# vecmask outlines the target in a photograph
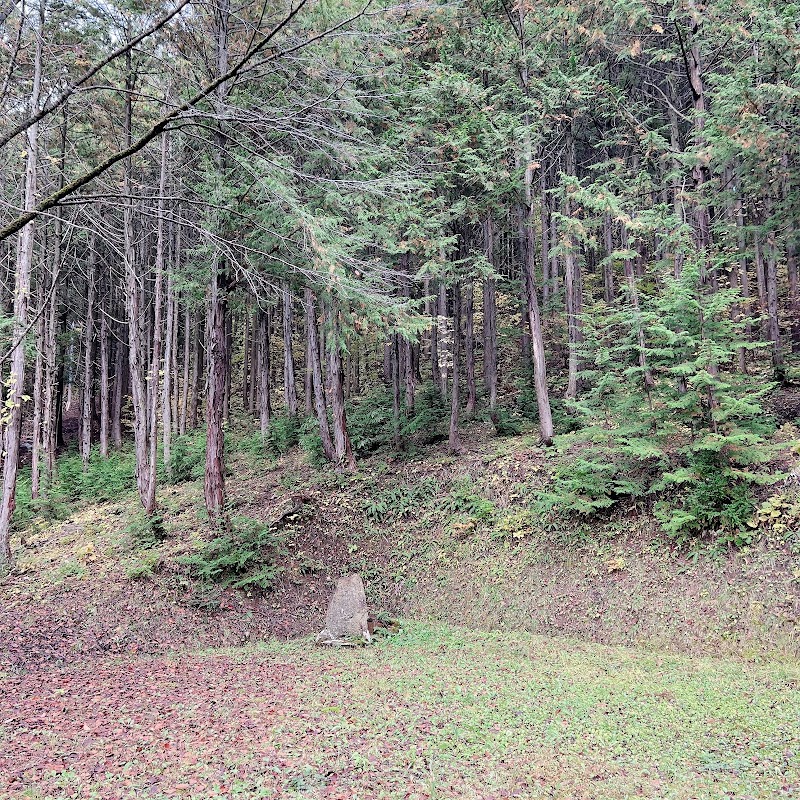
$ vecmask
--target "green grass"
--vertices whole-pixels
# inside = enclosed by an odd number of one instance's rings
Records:
[[[415,624],[371,647],[354,650],[316,649],[306,642],[202,653],[174,660],[144,659],[91,671],[90,689],[75,675],[59,698],[69,719],[37,720],[39,740],[52,752],[74,754],[55,771],[31,785],[29,797],[46,797],[50,786],[61,786],[49,796],[218,798],[295,797],[358,798],[637,798],[773,798],[794,796],[800,786],[800,669],[796,664],[759,666],[733,660],[701,659],[515,634],[484,633]],[[33,681],[30,692],[45,696],[65,681],[54,675]],[[26,689],[18,687],[20,704],[26,701]]]

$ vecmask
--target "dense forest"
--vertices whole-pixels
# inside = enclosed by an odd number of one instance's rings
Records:
[[[3,496],[0,512],[0,562],[9,565],[20,461],[31,464],[25,491],[42,503],[56,484],[58,453],[73,444],[86,466],[132,445],[143,513],[158,519],[157,481],[173,479],[192,430],[204,433],[204,498],[211,521],[227,527],[225,431],[233,414],[278,448],[300,441],[312,460],[353,471],[362,453],[381,447],[404,451],[440,435],[458,456],[464,421],[482,416],[503,436],[534,423],[542,446],[561,445],[565,456],[550,489],[536,500],[542,513],[595,514],[623,502],[645,502],[655,508],[665,531],[680,540],[726,530],[732,543],[754,513],[759,487],[782,478],[772,399],[796,379],[800,332],[797,225],[800,191],[800,11],[796,5],[758,0],[594,0],[585,3],[488,0],[398,3],[309,0],[232,5],[230,1],[165,3],[7,0],[0,9],[0,294],[2,298]]]
[[[800,2],[759,0],[0,0],[0,797],[15,798],[430,800],[708,800],[800,797]]]

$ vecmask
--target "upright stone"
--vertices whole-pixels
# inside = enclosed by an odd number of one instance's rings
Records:
[[[318,637],[319,642],[332,644],[343,643],[355,637],[362,638],[366,641],[370,640],[366,597],[363,581],[357,573],[339,579],[329,604],[326,616],[326,628]]]

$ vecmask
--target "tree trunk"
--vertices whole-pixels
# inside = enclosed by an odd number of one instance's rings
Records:
[[[201,352],[202,348],[201,343],[205,337],[203,326],[203,316],[198,310],[194,315],[194,324],[192,341],[191,388],[189,401],[188,422],[188,427],[194,431],[198,426],[198,409],[204,359]]]
[[[308,350],[311,361],[312,377],[312,387],[315,411],[319,423],[323,452],[326,458],[332,462],[336,463],[336,451],[331,436],[328,420],[327,406],[325,396],[325,385],[322,370],[322,365],[314,296],[312,290],[306,286],[304,299],[306,307],[306,328],[308,340]]]
[[[401,390],[400,386],[401,378],[400,347],[399,334],[395,333],[391,337],[392,395],[393,423],[394,439],[394,446],[397,451],[402,450],[402,445],[400,429],[400,406]]]
[[[483,288],[484,340],[483,357],[484,380],[490,409],[494,409],[497,404],[498,371],[497,319],[496,296],[496,286],[494,278],[489,278],[484,281]]]
[[[439,375],[440,381],[439,386],[442,398],[446,399],[448,392],[448,377],[449,361],[448,357],[447,304],[447,288],[444,281],[439,281],[438,294],[437,323],[439,330],[437,338],[439,362]]]
[[[111,437],[115,450],[122,449],[123,442],[121,418],[124,393],[125,371],[129,348],[124,339],[124,330],[120,328],[118,341],[115,348],[115,365],[113,398],[111,416]]]
[[[336,464],[339,469],[356,470],[356,464],[347,427],[343,381],[342,363],[338,312],[332,300],[328,307],[331,341],[329,347],[329,355],[331,390],[331,399],[333,423],[333,436]]]
[[[767,322],[768,336],[772,346],[772,362],[775,379],[780,382],[784,382],[786,377],[782,347],[778,311],[777,282],[777,246],[774,231],[768,234],[767,243],[768,252],[767,257],[766,288],[767,292]]]
[[[604,235],[605,257],[603,261],[603,271],[604,299],[607,304],[613,303],[615,296],[615,289],[613,273],[613,260],[614,246],[612,220],[610,214],[605,214],[603,219],[604,231]]]
[[[287,415],[292,418],[296,417],[298,408],[295,375],[295,369],[292,344],[292,297],[289,286],[288,281],[284,281],[282,285],[282,316],[284,359],[284,398]]]
[[[451,408],[448,441],[448,451],[452,454],[460,454],[463,450],[459,432],[460,390],[460,367],[459,363],[460,357],[461,331],[461,290],[460,283],[456,282],[453,287],[453,338],[452,351],[453,359],[451,389]]]
[[[166,305],[165,340],[163,390],[162,398],[163,448],[163,461],[169,478],[171,475],[171,454],[173,411],[172,404],[174,367],[173,360],[174,353],[175,315],[175,309],[172,274],[168,274],[167,278]]]
[[[46,333],[48,316],[44,288],[44,275],[41,275],[38,283],[37,304],[40,310],[40,314],[36,329],[36,337],[37,347],[33,396],[34,404],[32,426],[32,458],[31,481],[31,499],[37,499],[39,495],[40,483],[40,459],[42,435],[42,414],[44,398],[44,363],[47,351]]]
[[[109,287],[105,285],[102,287],[103,295],[100,312],[99,356],[100,366],[100,453],[102,458],[108,458],[109,452],[110,415],[110,378],[109,373],[110,363],[109,352],[108,299]]]
[[[22,421],[22,405],[24,396],[25,370],[25,356],[24,337],[28,323],[28,310],[34,242],[34,222],[29,222],[20,231],[18,236],[14,296],[14,318],[12,336],[13,347],[11,358],[7,404],[7,422],[4,432],[3,497],[0,512],[0,573],[11,565],[10,528],[16,502],[16,490]],[[24,210],[29,211],[36,207],[38,145],[38,124],[34,123],[26,130],[26,160]],[[33,84],[29,104],[31,115],[37,112],[39,107],[41,83],[44,15],[44,0],[41,1],[39,13],[39,23],[37,31]]]
[[[258,365],[258,388],[260,429],[262,437],[262,441],[266,439],[272,414],[271,401],[270,348],[270,330],[268,314],[267,310],[260,310],[258,314],[258,352],[259,356]]]
[[[149,394],[148,409],[149,414],[148,427],[148,442],[149,446],[147,492],[144,509],[147,516],[152,517],[156,511],[157,456],[158,434],[158,419],[162,340],[162,314],[164,279],[165,247],[165,193],[168,165],[168,136],[165,132],[162,137],[161,150],[161,164],[157,218],[157,236],[155,260],[155,277],[152,327],[153,331],[151,365],[148,389]],[[165,402],[162,409],[165,421],[164,427],[166,430],[169,417],[169,402]]]
[[[226,385],[229,368],[227,337],[228,300],[227,295],[229,279],[225,254],[217,246],[213,257],[209,293],[209,367],[207,397],[207,436],[204,484],[204,498],[207,511],[211,520],[219,526],[227,526],[224,462],[224,422]],[[229,0],[216,0],[216,67],[218,77],[228,72],[228,30],[230,9]],[[215,92],[215,109],[219,119],[215,133],[215,166],[220,176],[224,175],[227,164],[227,137],[222,126],[227,90],[226,84],[222,82]]]
[[[83,364],[83,383],[81,413],[81,435],[80,448],[84,473],[88,468],[91,454],[92,434],[93,363],[94,341],[94,310],[96,291],[96,256],[94,236],[90,236],[89,243],[90,250],[88,264],[86,313],[84,329]]]
[[[474,286],[473,281],[469,280],[466,287],[465,356],[467,391],[466,413],[470,415],[474,413],[477,400],[475,369],[474,320]]]
[[[179,421],[179,435],[185,435],[187,428],[188,409],[190,386],[190,375],[191,345],[193,328],[191,322],[191,313],[187,305],[184,311],[183,350],[183,368],[182,391]]]
[[[580,281],[578,257],[578,243],[570,233],[565,251],[565,267],[564,271],[566,303],[566,309],[568,324],[569,348],[568,383],[566,396],[569,400],[577,397],[579,388],[578,375],[580,365],[578,348],[583,339],[580,318]],[[575,175],[574,137],[570,129],[566,145],[567,155],[566,171],[569,176]],[[572,214],[572,205],[568,190],[564,198],[564,215],[568,220]]]

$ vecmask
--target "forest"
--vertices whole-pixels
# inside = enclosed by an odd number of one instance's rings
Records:
[[[30,797],[790,797],[800,786],[796,628],[800,603],[800,5],[762,0],[255,0],[0,0],[0,657],[0,730],[13,744],[0,755],[0,789]],[[78,746],[73,715],[103,728],[122,702],[146,729],[154,696],[159,725],[183,731],[185,751],[203,747],[170,692],[192,698],[221,741],[243,733],[230,720],[263,712],[241,701],[262,672],[280,698],[301,674],[331,692],[330,704],[306,698],[310,729],[283,706],[264,741],[237,755],[218,745],[203,766],[176,766],[153,739],[134,745],[155,756],[128,770],[131,740]],[[318,629],[335,579],[354,571],[364,578],[376,648],[303,649],[302,638]],[[643,702],[653,738],[640,739],[628,710],[605,740],[585,697],[601,703]],[[41,681],[69,695],[48,731],[57,751],[45,766],[35,731]],[[400,732],[366,701],[383,663],[396,678]],[[222,724],[203,703],[197,670],[238,688]],[[549,687],[542,717],[511,718],[510,707],[533,708],[532,690],[504,684],[503,669]],[[303,751],[303,730],[355,737],[363,764],[324,741]],[[91,719],[90,656],[103,664],[104,711]],[[506,699],[466,701],[455,687],[487,683]],[[328,729],[330,710],[351,705],[362,721]],[[606,649],[557,655],[561,635]],[[672,743],[671,720],[654,698],[678,705],[683,733]],[[592,669],[618,659],[619,683],[602,683]],[[563,710],[583,734],[550,733]],[[244,647],[231,663],[197,648]],[[647,660],[652,647],[664,649],[669,678]],[[327,659],[335,659],[343,684],[327,685]],[[635,667],[625,662],[623,647],[643,647]],[[165,660],[152,672],[134,653]],[[439,679],[447,688],[419,699]]]

